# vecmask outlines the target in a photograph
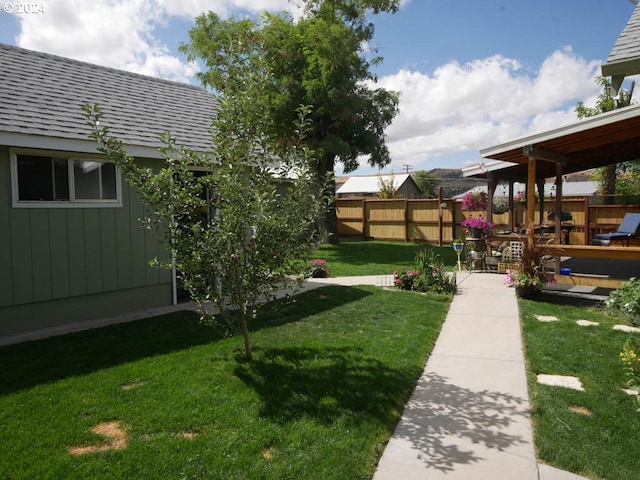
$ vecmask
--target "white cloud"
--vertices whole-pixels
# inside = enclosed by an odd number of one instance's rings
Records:
[[[599,92],[593,77],[598,73],[599,62],[589,62],[573,54],[569,47],[554,52],[546,59],[537,71],[529,72],[518,61],[497,55],[463,64],[451,62],[437,68],[432,74],[403,70],[380,79],[377,86],[401,92],[399,114],[387,131],[387,139],[393,162],[389,169],[398,170],[401,165],[413,165],[417,168],[433,168],[428,162],[443,154],[466,151],[476,159],[480,148],[574,121],[576,117],[573,108],[579,99],[592,98]]]
[[[416,169],[431,168],[440,156],[468,152],[470,158],[477,159],[479,149],[520,136],[571,122],[575,119],[573,108],[578,100],[583,99],[587,105],[592,105],[599,90],[593,78],[598,72],[599,62],[586,60],[575,55],[569,47],[552,52],[535,71],[514,59],[497,55],[465,63],[449,62],[430,72],[404,69],[380,79],[378,86],[401,92],[400,113],[387,131],[389,146],[393,160],[392,168],[398,171],[402,165],[414,165]],[[186,82],[190,81],[197,69],[171,50],[161,35],[174,34],[168,27],[175,18],[188,21],[201,13],[212,10],[225,18],[232,14],[244,15],[265,10],[288,10],[299,14],[295,0],[143,0],[58,0],[47,3],[45,14],[16,15],[21,29],[16,42],[19,46],[149,75]],[[187,32],[179,32],[187,42]],[[410,0],[404,0],[400,5],[405,6]]]
[[[21,28],[16,42],[21,47],[60,55],[102,65],[179,81],[188,82],[197,70],[196,65],[188,63],[170,52],[168,47],[154,35],[154,27],[165,25],[172,15],[191,19],[199,14],[212,10],[224,17],[239,9],[252,14],[266,9],[275,10],[296,9],[295,5],[285,0],[231,0],[211,2],[206,0],[94,0],[90,2],[83,0],[57,0],[46,5],[46,13],[17,16]]]

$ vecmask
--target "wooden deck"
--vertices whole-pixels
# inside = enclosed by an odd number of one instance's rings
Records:
[[[589,268],[588,262],[583,262],[582,272],[574,272],[570,275],[560,275],[557,270],[555,277],[557,284],[571,285],[590,286],[612,289],[618,288],[621,283],[635,276],[640,277],[640,247],[614,247],[567,245],[545,245],[555,257],[570,257],[580,259],[589,259],[600,260],[597,268]],[[559,270],[560,264],[559,260],[556,264]],[[597,266],[594,261],[593,267]]]

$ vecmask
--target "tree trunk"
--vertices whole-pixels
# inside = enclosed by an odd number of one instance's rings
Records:
[[[601,174],[601,186],[602,188],[601,195],[615,195],[616,175],[616,167],[615,163],[614,165],[609,165],[602,167]],[[611,197],[604,197],[604,204],[612,204],[615,200]]]
[[[337,218],[335,204],[336,192],[335,178],[332,173],[331,178],[327,178],[327,174],[334,171],[335,155],[327,154],[320,159],[313,163],[316,180],[318,184],[324,191],[326,198],[325,204],[326,208],[321,209],[318,218],[318,227],[320,238],[323,243],[340,244],[338,233]]]
[[[252,353],[250,343],[249,332],[248,328],[247,315],[243,313],[240,320],[241,322],[241,326],[244,339],[245,356],[245,360],[250,361],[252,360]]]

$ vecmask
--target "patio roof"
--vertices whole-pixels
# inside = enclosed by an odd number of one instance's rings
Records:
[[[465,176],[485,177],[489,174],[498,180],[507,181],[526,181],[527,177],[529,157],[537,158],[536,178],[548,178],[556,175],[556,164],[561,163],[563,174],[576,172],[627,161],[640,159],[640,106],[630,106],[578,121],[574,123],[479,150],[483,158],[507,162],[512,164],[500,164],[496,162],[474,168],[465,169]]]

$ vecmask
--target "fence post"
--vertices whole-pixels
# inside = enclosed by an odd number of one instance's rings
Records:
[[[404,202],[404,230],[405,242],[409,242],[409,216],[408,201],[405,197]]]
[[[441,185],[438,190],[438,208],[439,212],[438,217],[438,246],[442,247],[443,243],[443,210],[442,206],[444,202],[443,193],[443,189]]]
[[[366,215],[365,202],[365,198],[363,197],[361,201],[361,205],[362,223],[362,235],[365,240],[366,238]]]
[[[585,194],[584,201],[585,222],[584,237],[584,245],[590,245],[590,231],[591,215],[589,203],[589,197]]]

